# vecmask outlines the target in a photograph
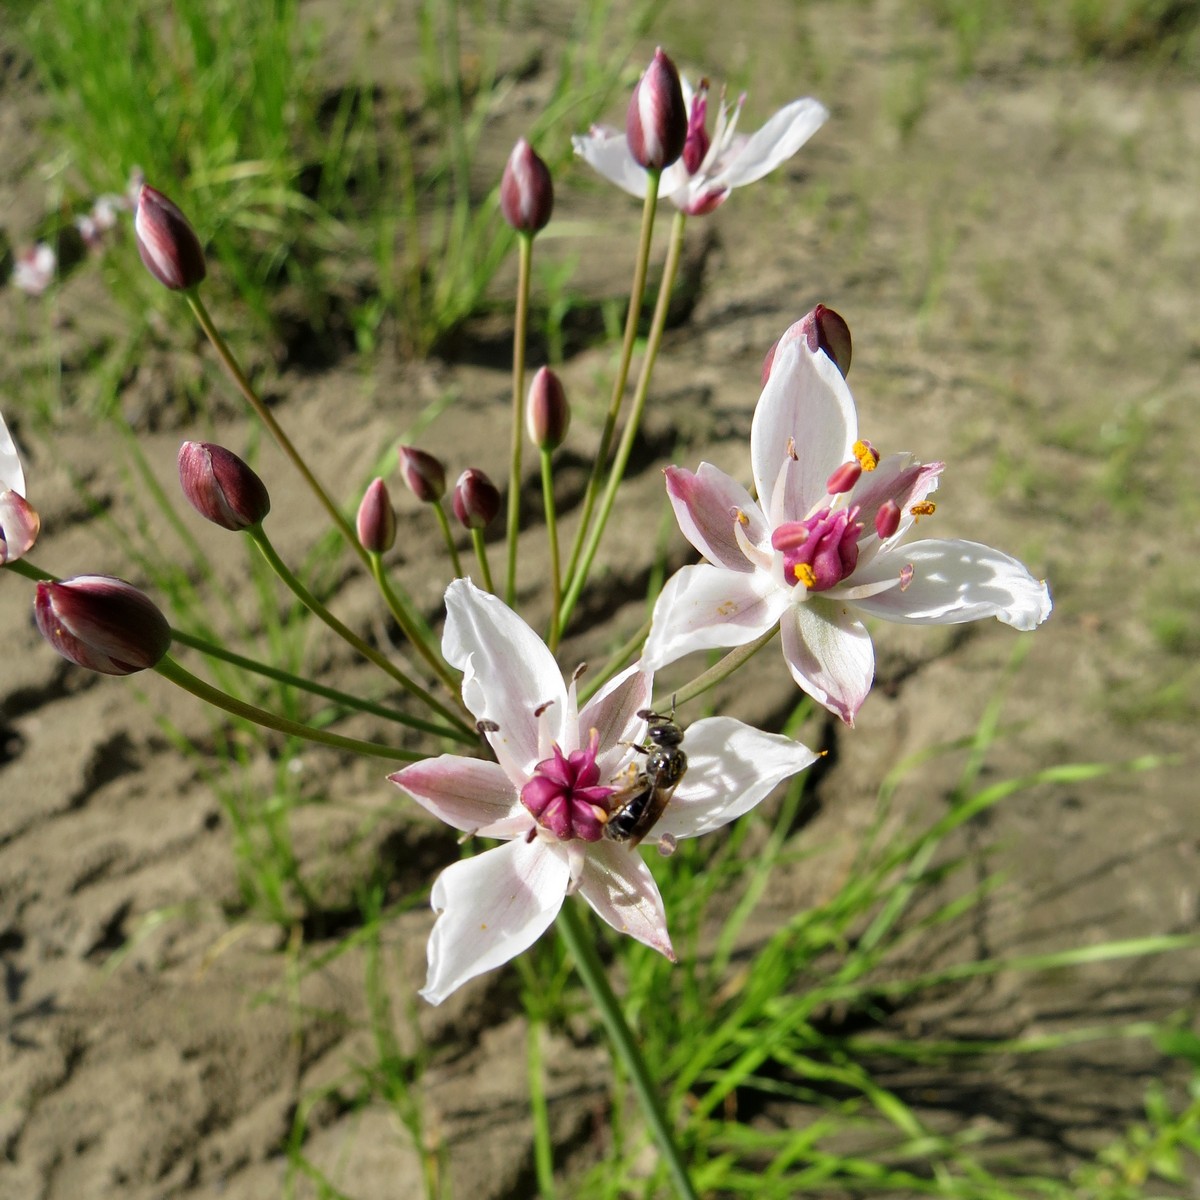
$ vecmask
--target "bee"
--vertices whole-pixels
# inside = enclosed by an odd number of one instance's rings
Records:
[[[612,798],[613,805],[604,832],[609,839],[636,847],[661,817],[675,790],[687,769],[687,756],[681,748],[684,732],[674,721],[674,710],[669,718],[647,709],[639,711],[637,715],[649,722],[646,744],[630,744],[636,752],[647,756],[641,769],[631,766],[631,780],[617,789]]]

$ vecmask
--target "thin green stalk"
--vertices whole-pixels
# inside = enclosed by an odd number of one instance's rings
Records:
[[[530,1019],[528,1026],[527,1036],[528,1040],[527,1063],[534,1136],[535,1163],[539,1200],[555,1200],[556,1193],[553,1163],[553,1147],[549,1121],[549,1113],[545,1085],[545,1076],[542,1052],[542,1039],[544,1032],[544,1023],[539,1019]]]
[[[352,631],[326,608],[289,569],[276,552],[260,523],[246,530],[278,576],[307,608],[362,655],[386,673],[416,698],[467,734],[471,732],[470,727],[459,717],[443,705],[423,687],[401,670],[385,656]]]
[[[774,638],[780,627],[776,624],[772,628],[750,643],[733,649],[718,662],[689,683],[673,692],[673,702],[680,705],[702,694],[727,678]],[[657,703],[660,709],[664,702],[660,699]]]
[[[275,731],[357,754],[408,762],[418,761],[426,757],[422,752],[407,750],[343,736],[295,722],[232,697],[188,672],[168,655],[153,669],[163,677],[205,702],[234,716]]]
[[[580,520],[566,576],[568,587],[573,583],[600,483],[611,446],[629,372],[645,288],[648,261],[651,247],[660,171],[648,170],[641,228],[624,334],[621,356],[597,453],[586,488]]]
[[[433,507],[443,534],[449,553],[455,578],[462,578],[464,574],[459,555],[454,540],[454,535],[442,502],[439,500],[434,502]]]
[[[551,564],[552,605],[547,640],[547,645],[553,653],[557,649],[561,628],[557,616],[561,601],[561,571],[560,552],[552,466],[551,462],[552,452],[543,448],[540,452],[543,497]]]
[[[194,288],[184,294],[195,316],[239,390],[311,489],[347,542],[367,565],[367,557],[349,521],[336,505],[313,474],[304,460],[252,386],[213,321],[199,295],[198,289]]]
[[[25,558],[4,563],[0,568],[25,577],[36,582],[59,582],[58,577],[35,566]]]
[[[608,981],[604,967],[594,946],[594,940],[580,915],[577,904],[568,901],[562,908],[556,926],[575,963],[577,972],[591,996],[614,1050],[628,1073],[651,1134],[658,1146],[669,1175],[681,1200],[697,1200],[697,1196],[659,1100],[657,1087],[634,1036],[624,1018],[619,1002]]]
[[[483,529],[471,529],[471,534],[476,556],[481,570],[484,586],[487,591],[494,593],[494,587],[487,554]]]
[[[606,485],[597,520],[589,532],[586,548],[577,564],[573,562],[569,588],[559,618],[560,627],[565,628],[584,585],[600,542],[635,441],[648,394],[650,380],[665,329],[671,293],[681,258],[686,217],[683,212],[677,212],[673,221],[668,251],[647,343],[646,352],[641,365],[632,411],[626,423]]]
[[[507,570],[505,596],[506,602],[511,608],[515,602],[517,553],[522,465],[524,384],[528,313],[533,235],[523,231],[518,237],[518,275],[513,346],[511,462],[507,511]]]

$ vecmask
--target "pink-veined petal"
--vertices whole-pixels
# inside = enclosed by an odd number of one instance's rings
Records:
[[[21,494],[14,490],[0,489],[0,565],[17,560],[27,553],[36,542],[40,531],[40,515]]]
[[[781,621],[783,653],[791,674],[802,689],[849,725],[853,725],[855,715],[868,694],[874,678],[874,653],[869,633],[848,607],[833,600],[814,598],[805,603],[793,606]]]
[[[655,840],[664,833],[680,838],[705,834],[739,817],[760,803],[778,783],[808,767],[818,757],[812,750],[793,739],[760,731],[730,717],[705,718],[687,727],[683,747],[688,759],[688,770],[648,840]]]
[[[751,452],[754,483],[772,528],[787,521],[804,519],[810,506],[826,494],[825,484],[832,472],[850,458],[857,435],[857,419],[853,399],[838,368],[823,351],[810,351],[803,339],[794,339],[777,351],[769,377],[755,409],[751,432]],[[776,483],[785,465],[789,471],[779,499],[775,499]]]
[[[655,605],[651,629],[644,648],[642,662],[653,671],[695,650],[745,645],[773,627],[791,602],[786,590],[775,583],[768,572],[738,573],[707,564],[683,567],[668,580]]]
[[[538,708],[549,703],[542,722],[550,721],[550,739],[559,741],[566,714],[566,689],[553,656],[537,634],[498,598],[475,587],[468,579],[457,579],[446,590],[447,617],[442,648],[448,663],[464,672],[463,698],[475,718],[495,722],[500,728],[488,736],[500,762],[514,783],[525,782],[540,759]]]
[[[755,133],[748,138],[714,178],[713,183],[733,188],[746,185],[763,177],[796,153],[803,144],[822,126],[829,116],[828,110],[815,99],[805,98],[793,101],[777,112]]]
[[[944,464],[940,462],[923,464],[912,454],[906,452],[889,455],[880,460],[874,471],[864,472],[846,499],[847,505],[859,506],[864,532],[859,544],[860,554],[857,571],[861,571],[885,545],[896,545],[915,520],[912,507],[924,500],[937,489]],[[896,530],[886,543],[880,541],[875,531],[875,519],[881,505],[890,499],[900,508],[900,520]]]
[[[10,490],[22,496],[26,494],[24,473],[14,440],[11,435],[4,420],[2,413],[0,413],[0,492]]]
[[[629,150],[625,134],[609,128],[594,127],[589,134],[572,136],[572,143],[575,153],[589,163],[597,172],[629,194],[640,199],[645,197],[647,173],[634,159]]]
[[[428,941],[428,980],[419,994],[435,1006],[468,980],[507,962],[532,945],[553,921],[565,897],[569,873],[566,856],[540,838],[531,843],[519,839],[448,867],[435,881],[430,902],[439,915]]]
[[[422,807],[444,822],[466,833],[474,833],[497,822],[517,815],[517,810],[525,814],[525,826],[530,824],[528,814],[520,804],[518,792],[502,767],[498,763],[452,755],[418,761],[388,776],[389,780],[405,791]]]
[[[668,467],[665,472],[667,491],[682,533],[694,547],[712,563],[734,571],[745,572],[754,569],[741,549],[735,531],[741,513],[745,520],[741,532],[755,546],[768,538],[769,532],[760,509],[743,486],[715,466],[703,461],[695,474],[677,467]]]
[[[602,783],[611,779],[630,752],[622,743],[635,740],[643,732],[645,721],[636,714],[650,705],[652,676],[637,663],[606,684],[584,707],[579,718],[580,736],[585,742],[592,728],[597,729],[599,750],[596,759]]]
[[[662,899],[652,875],[639,854],[625,845],[603,840],[590,846],[578,889],[596,913],[616,931],[630,936],[661,953],[673,962],[676,958],[670,941]]]
[[[1021,562],[996,549],[973,542],[953,540],[925,540],[885,549],[863,572],[856,572],[852,582],[856,584],[893,577],[908,564],[913,566],[912,578],[903,590],[898,586],[854,602],[859,611],[895,622],[915,624],[952,624],[993,617],[1021,631],[1032,630],[1049,616],[1053,604],[1045,581],[1036,579]]]

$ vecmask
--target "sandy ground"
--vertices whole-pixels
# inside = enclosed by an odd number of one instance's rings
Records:
[[[590,655],[636,627],[663,504],[660,466],[706,459],[742,476],[762,354],[781,329],[820,300],[843,312],[856,336],[852,383],[864,433],[878,446],[947,460],[934,532],[1001,545],[1050,579],[1057,607],[1013,677],[1005,675],[1019,636],[995,624],[954,631],[878,629],[879,681],[853,733],[816,721],[808,734],[836,751],[802,838],[823,850],[816,867],[767,900],[759,929],[834,887],[871,812],[879,781],[900,758],[971,733],[994,690],[1008,687],[1003,732],[984,777],[1000,780],[1054,764],[1176,754],[1174,766],[1019,794],[971,829],[958,848],[1007,879],[956,935],[922,949],[912,968],[973,955],[1008,955],[1195,928],[1198,909],[1194,750],[1198,510],[1192,413],[1200,382],[1194,282],[1200,275],[1200,86],[1125,64],[1079,68],[1023,32],[996,39],[962,78],[922,66],[947,35],[892,4],[749,16],[715,4],[668,43],[684,66],[752,84],[750,128],[795,94],[819,94],[834,118],[786,170],[690,228],[691,305],[667,337],[641,452],[588,603],[589,630],[566,647],[564,662]],[[243,1200],[281,1194],[296,1113],[307,1120],[306,1155],[360,1200],[417,1194],[412,1140],[382,1108],[354,1105],[356,1064],[371,1060],[360,951],[298,976],[276,925],[247,919],[221,787],[278,788],[277,764],[246,740],[247,776],[214,780],[171,748],[162,720],[204,745],[214,737],[210,717],[155,678],[126,683],[86,676],[50,654],[31,627],[24,580],[0,580],[0,624],[10,640],[0,678],[0,1195],[6,1200]],[[460,396],[420,436],[451,464],[506,474],[494,417],[507,403],[508,371],[484,321],[466,330],[453,361],[361,363],[351,355],[317,373],[284,365],[268,384],[291,434],[331,481],[367,479],[382,448],[450,389]],[[893,1070],[888,1080],[936,1126],[978,1125],[1003,1153],[1062,1170],[1137,1116],[1145,1083],[1166,1068],[1145,1043],[1123,1041],[1040,1058],[994,1058],[985,1067]],[[422,1084],[429,1144],[441,1146],[452,1196],[523,1197],[533,1192],[523,1027],[510,978],[493,974],[414,1018],[434,1057]],[[402,809],[378,766],[312,749],[294,761],[304,799],[290,826],[317,903],[297,935],[317,949],[346,932],[364,864],[392,860],[395,895],[418,889],[457,854],[452,836]],[[1195,1009],[1197,956],[1169,957],[967,985],[895,1015],[908,1036],[1016,1036]],[[46,531],[35,560],[55,573],[132,572],[122,546],[78,498],[77,476],[116,514],[129,511],[123,453],[70,407],[53,442],[28,437],[27,473]],[[604,1149],[604,1051],[560,1033],[548,1045],[555,1129],[565,1168]],[[603,295],[612,263],[631,255],[637,206],[591,185],[582,168],[560,188],[559,219],[619,218],[547,251],[581,254],[580,292]],[[0,189],[10,240],[26,237],[43,203],[28,126],[39,108],[24,76],[8,71],[0,136],[17,168]],[[180,438],[200,435],[151,369],[139,371],[122,395],[153,471],[169,486]],[[562,371],[578,417],[561,483],[569,522],[611,352],[593,348],[573,356]],[[67,398],[76,389],[103,288],[86,268],[68,278],[57,301]],[[310,544],[317,512],[269,446],[260,459],[275,502],[269,527],[283,555],[298,561]],[[400,1015],[421,983],[430,914],[420,906],[388,925],[382,971]],[[719,702],[744,719],[778,720],[795,696],[773,648]],[[427,568],[437,534],[398,490],[404,525],[398,571],[432,615],[441,585]],[[898,811],[914,823],[940,811],[962,760],[951,755],[916,770],[899,790]],[[383,640],[369,586],[348,570],[335,595],[341,617]],[[494,173],[546,85],[536,74],[519,85],[496,138]],[[217,531],[194,529],[231,592],[245,580],[245,559]],[[316,638],[315,667],[350,688],[368,679],[339,650]],[[5,288],[0,313],[9,338],[36,324],[30,301]],[[334,82],[356,30],[352,22],[327,51]],[[41,354],[17,339],[4,386]],[[383,25],[381,46],[411,54],[404,29]],[[218,440],[245,445],[246,424],[226,416]],[[672,567],[689,560],[677,533],[669,542]],[[536,524],[525,539],[529,562],[542,553]],[[522,600],[543,611],[534,573]]]

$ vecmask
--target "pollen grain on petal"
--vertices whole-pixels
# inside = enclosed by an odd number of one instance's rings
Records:
[[[923,500],[911,506],[909,511],[916,518],[933,515],[936,510],[936,503],[928,500]]]
[[[901,592],[905,591],[911,583],[914,576],[914,569],[913,564],[909,563],[901,567],[899,587]]]
[[[732,600],[726,600],[717,606],[717,614],[722,617],[729,617],[734,615],[737,610],[737,604]]]

